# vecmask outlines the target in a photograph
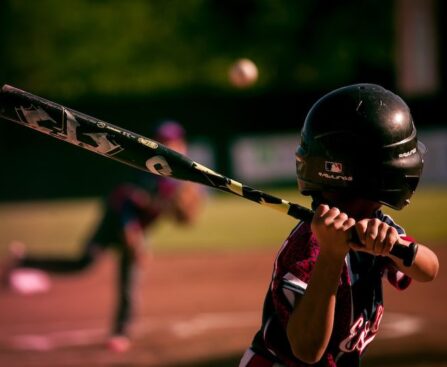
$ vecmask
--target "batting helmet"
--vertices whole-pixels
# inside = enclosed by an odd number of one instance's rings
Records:
[[[424,147],[417,140],[416,130],[408,106],[400,97],[378,85],[372,84],[356,84],[337,89],[324,96],[313,105],[306,118],[301,133],[301,140],[296,151],[298,184],[300,192],[306,195],[324,191],[343,191],[379,202],[395,209],[402,209],[409,201],[417,186],[422,172]]]

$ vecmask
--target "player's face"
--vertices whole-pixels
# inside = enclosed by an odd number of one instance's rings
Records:
[[[347,194],[338,193],[332,192],[326,192],[321,195],[333,206],[336,206],[340,211],[344,212],[354,219],[359,220],[373,217],[374,213],[381,207],[380,203],[363,198]]]

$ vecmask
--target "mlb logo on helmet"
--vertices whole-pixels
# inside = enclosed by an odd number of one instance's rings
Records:
[[[325,169],[327,172],[336,173],[341,173],[343,172],[343,168],[342,163],[336,162],[325,161]]]

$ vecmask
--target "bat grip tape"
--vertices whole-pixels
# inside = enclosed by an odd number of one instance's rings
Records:
[[[401,259],[404,266],[409,267],[413,264],[417,253],[418,248],[417,244],[413,242],[408,246],[398,243],[394,244],[390,252],[390,254]],[[360,241],[356,230],[352,228],[351,233],[351,241],[356,243],[360,243]]]
[[[418,246],[416,243],[412,243],[408,246],[404,245],[400,243],[395,243],[391,250],[390,254],[402,260],[404,266],[409,267],[414,263],[416,255],[418,250]],[[298,214],[297,218],[310,223],[312,219],[314,212],[308,209],[295,213]],[[351,241],[355,243],[361,243],[356,230],[353,228],[351,231]]]

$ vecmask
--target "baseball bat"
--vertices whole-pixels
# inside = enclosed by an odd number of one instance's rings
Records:
[[[193,182],[211,187],[234,194],[257,203],[274,209],[300,220],[311,222],[314,212],[309,209],[247,186],[212,170],[169,148],[158,142],[138,134],[74,110],[6,84],[0,90],[0,117],[14,122],[61,140],[150,173]],[[390,252],[403,260],[404,264],[408,266],[412,264],[416,255],[417,247],[413,246],[408,247],[397,243]],[[357,232],[353,231],[353,239]]]

